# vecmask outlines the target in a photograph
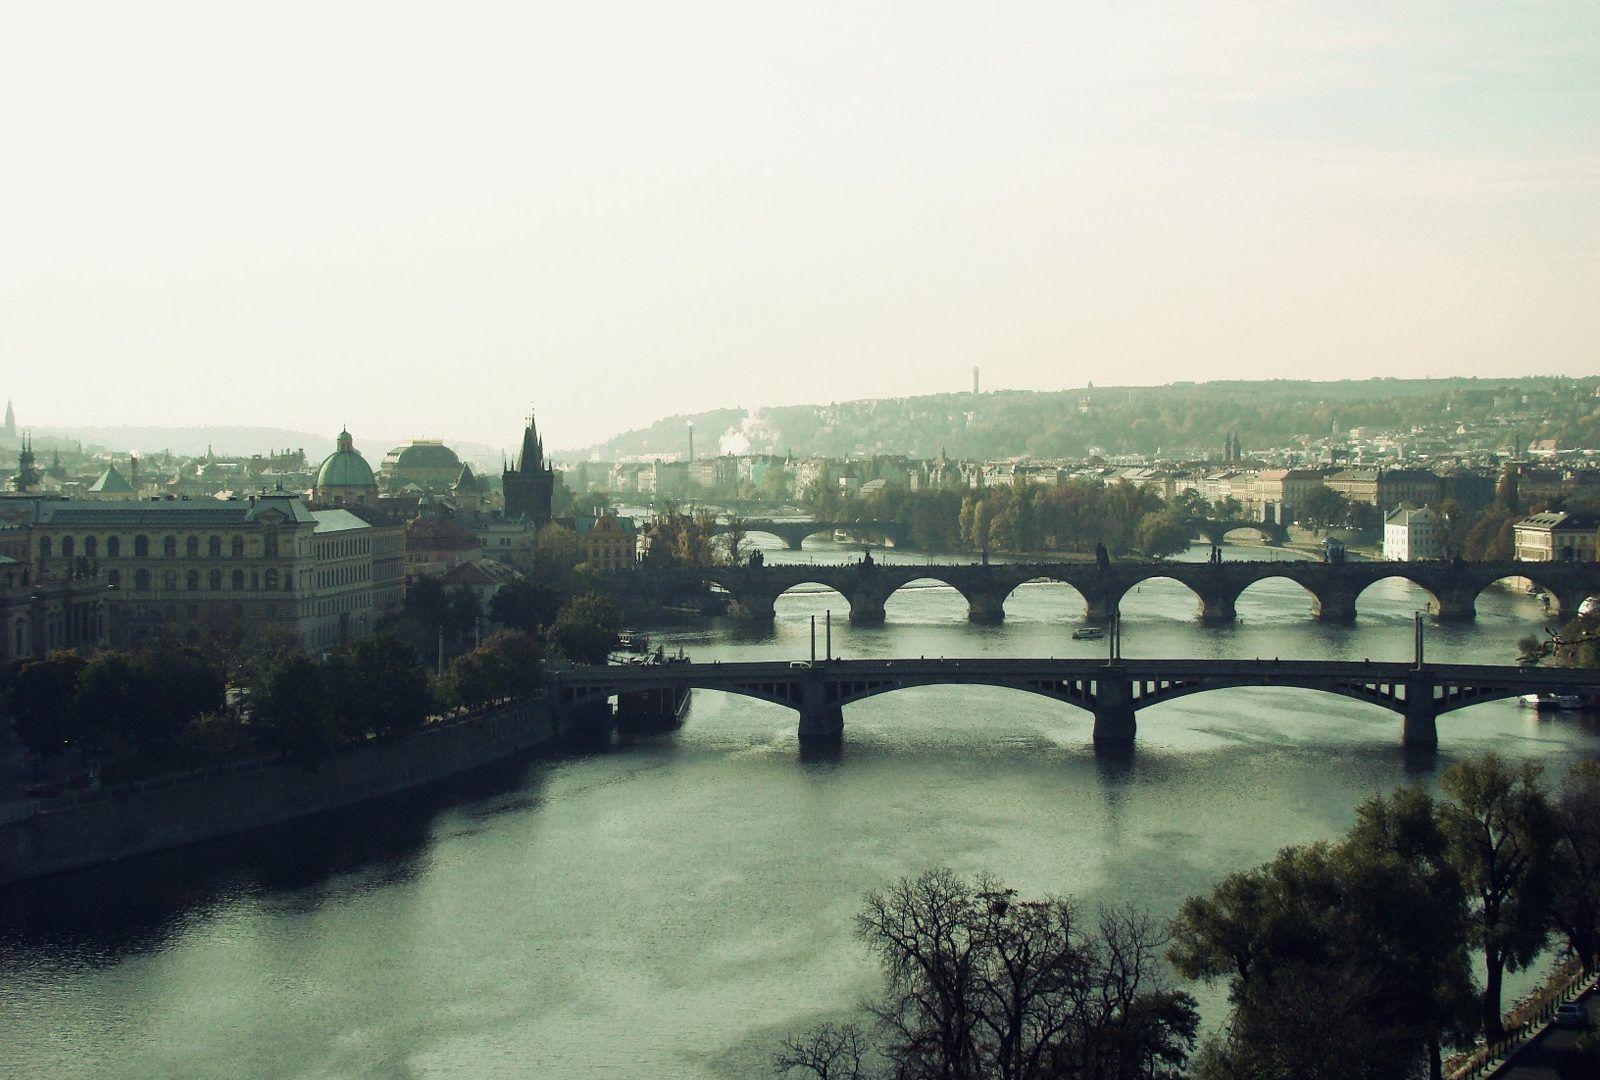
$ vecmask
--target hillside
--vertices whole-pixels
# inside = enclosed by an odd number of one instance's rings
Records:
[[[791,452],[799,456],[895,453],[928,458],[944,450],[953,456],[991,459],[1077,457],[1092,452],[1162,454],[1179,458],[1217,450],[1228,432],[1237,432],[1245,448],[1284,445],[1300,435],[1321,436],[1358,427],[1405,430],[1451,423],[1503,422],[1514,426],[1519,438],[1556,437],[1565,445],[1600,446],[1600,378],[1531,377],[1511,379],[1220,382],[1149,387],[1096,387],[1056,392],[994,391],[778,407],[759,410],[723,409],[671,417],[562,456],[609,460],[683,454],[687,447],[687,424],[693,421],[697,453]]]

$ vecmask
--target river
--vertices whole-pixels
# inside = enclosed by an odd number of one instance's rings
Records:
[[[682,730],[592,753],[522,763],[422,797],[0,893],[0,1076],[477,1076],[726,1078],[763,1075],[779,1037],[814,1020],[844,1017],[877,986],[877,973],[850,930],[864,892],[934,864],[991,872],[1026,893],[1068,892],[1087,902],[1132,903],[1163,916],[1231,871],[1265,861],[1281,846],[1340,834],[1361,797],[1413,781],[1431,783],[1452,760],[1486,748],[1546,763],[1552,776],[1600,749],[1593,717],[1537,715],[1510,702],[1489,703],[1440,718],[1440,752],[1421,761],[1402,756],[1394,714],[1340,697],[1288,689],[1243,688],[1185,697],[1139,713],[1137,751],[1126,761],[1095,757],[1088,713],[1044,699],[988,687],[911,689],[848,706],[839,760],[801,762],[793,714],[774,705],[698,691]],[[846,657],[926,655],[1102,655],[1106,643],[1070,639],[1084,606],[1070,587],[1040,583],[1018,589],[1002,626],[969,626],[961,597],[948,588],[908,588],[891,599],[883,627],[850,628],[843,599],[825,590],[784,596],[775,626],[757,632],[728,622],[650,632],[697,659],[804,658],[811,616],[834,611],[833,650]],[[1352,628],[1317,625],[1297,584],[1260,582],[1241,597],[1235,626],[1200,627],[1193,596],[1174,581],[1147,582],[1124,601],[1124,654],[1407,659],[1421,591],[1392,579],[1367,590]],[[1480,598],[1475,625],[1427,628],[1429,659],[1506,663],[1543,616],[1533,597],[1494,589]],[[854,559],[854,553],[814,539],[801,554],[769,550],[770,561]],[[1219,989],[1199,988],[1209,1025],[1225,1014]],[[1227,548],[1227,558],[1267,557],[1260,548]]]

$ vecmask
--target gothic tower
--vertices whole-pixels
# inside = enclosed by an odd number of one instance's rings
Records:
[[[13,479],[14,489],[20,493],[35,491],[41,482],[42,475],[36,464],[36,460],[30,435],[20,443],[18,470]]]
[[[509,519],[528,519],[539,527],[551,521],[554,473],[544,458],[542,442],[537,432],[534,416],[530,410],[523,437],[520,455],[503,473],[505,516]]]
[[[16,439],[16,421],[12,402],[8,399],[5,411],[3,433],[5,438],[8,442]]]

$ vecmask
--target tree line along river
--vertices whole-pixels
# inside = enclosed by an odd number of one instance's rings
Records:
[[[1545,762],[1555,774],[1600,748],[1596,719],[1488,703],[1441,718],[1439,753],[1423,759],[1402,756],[1393,713],[1332,695],[1286,689],[1233,689],[1178,699],[1140,713],[1137,750],[1126,760],[1095,757],[1088,713],[1035,696],[986,687],[922,687],[848,706],[839,760],[801,762],[792,711],[745,698],[697,691],[682,730],[593,752],[510,764],[467,782],[340,815],[0,893],[0,1076],[228,1075],[472,1075],[738,1077],[763,1075],[779,1036],[822,1018],[843,1017],[876,989],[877,970],[850,934],[865,891],[934,864],[991,872],[1026,893],[1067,892],[1089,902],[1130,902],[1163,916],[1231,871],[1266,860],[1278,847],[1341,834],[1361,797],[1413,781],[1431,783],[1454,759],[1486,749]],[[842,598],[823,590],[785,594],[772,627],[725,621],[647,629],[656,642],[706,660],[805,658],[811,617],[832,611],[834,651],[847,657],[1103,655],[1106,642],[1071,639],[1084,605],[1070,587],[1035,582],[1011,596],[1004,625],[970,626],[962,597],[946,587],[906,588],[890,599],[884,626],[849,627]],[[1421,590],[1391,579],[1362,594],[1354,627],[1317,624],[1299,585],[1273,579],[1241,596],[1235,625],[1197,625],[1192,594],[1175,582],[1146,582],[1124,600],[1125,655],[1408,659]],[[1430,660],[1504,664],[1543,615],[1536,599],[1504,589],[1481,596],[1475,624],[1428,627]],[[812,539],[801,554],[768,548],[768,561],[856,558],[856,552]],[[1208,1025],[1225,1013],[1219,992],[1199,990]],[[1227,558],[1272,557],[1258,548],[1227,549]]]

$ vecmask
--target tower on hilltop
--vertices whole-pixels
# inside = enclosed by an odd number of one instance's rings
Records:
[[[3,433],[7,441],[15,441],[17,433],[13,403],[8,399],[5,411]]]
[[[504,511],[507,519],[530,519],[535,525],[542,526],[551,520],[554,482],[554,471],[544,459],[542,441],[537,432],[534,415],[530,409],[523,436],[520,455],[503,471]]]

